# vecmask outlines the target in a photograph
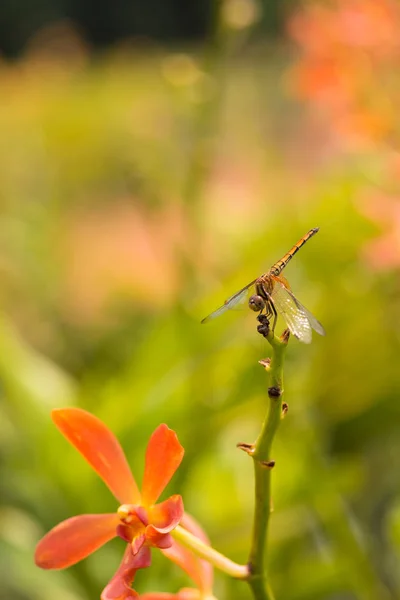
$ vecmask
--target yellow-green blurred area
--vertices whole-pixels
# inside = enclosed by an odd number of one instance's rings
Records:
[[[0,64],[0,249],[1,297],[0,348],[1,416],[0,598],[6,600],[92,600],[98,597],[122,558],[124,542],[115,539],[81,563],[64,571],[42,571],[33,564],[34,545],[52,526],[75,514],[115,511],[116,502],[102,482],[50,422],[51,408],[76,405],[95,413],[116,433],[140,484],[147,438],[163,421],[176,431],[187,453],[165,494],[182,493],[186,509],[204,526],[215,548],[241,564],[248,560],[254,503],[252,461],[235,447],[238,442],[253,442],[259,432],[268,406],[268,378],[257,360],[268,356],[270,347],[256,331],[256,316],[244,307],[203,326],[199,321],[242,286],[264,272],[313,226],[321,229],[284,270],[295,294],[324,325],[327,337],[314,336],[311,346],[290,339],[285,368],[285,400],[290,406],[273,446],[273,508],[268,549],[269,578],[278,600],[385,600],[400,597],[400,460],[400,281],[400,206],[395,172],[396,152],[374,144],[346,155],[325,132],[324,124],[291,97],[289,76],[294,57],[288,43],[247,43],[246,33],[257,17],[253,4],[238,2],[225,15],[213,41],[197,47],[124,46],[93,56],[71,34],[62,53],[35,46],[16,62]],[[135,590],[174,592],[191,582],[155,549],[152,567],[137,574]],[[216,572],[215,596],[220,600],[248,600],[248,587]]]

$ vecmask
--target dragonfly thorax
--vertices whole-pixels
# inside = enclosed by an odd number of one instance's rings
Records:
[[[255,287],[256,289],[256,293],[266,300],[268,300],[272,292],[274,286],[274,282],[271,276],[270,271],[260,277],[256,281]]]
[[[250,309],[256,312],[260,312],[270,305],[270,298],[273,288],[273,281],[268,272],[257,279],[255,283],[255,289],[256,293],[249,298],[249,305]]]

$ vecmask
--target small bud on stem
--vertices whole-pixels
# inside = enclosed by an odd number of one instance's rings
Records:
[[[237,443],[237,448],[238,448],[246,452],[247,454],[252,455],[254,452],[255,446],[254,444],[244,443]]]
[[[271,460],[267,461],[260,461],[262,466],[266,468],[271,469],[275,466],[275,462],[274,460]]]
[[[271,362],[271,360],[270,358],[266,358],[258,361],[260,365],[264,367],[265,369],[265,370],[269,371]]]

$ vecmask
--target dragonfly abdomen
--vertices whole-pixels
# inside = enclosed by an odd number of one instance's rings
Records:
[[[280,260],[271,267],[270,273],[274,275],[279,275],[293,257],[305,243],[319,231],[319,228],[313,228],[302,238],[283,256],[281,260]]]

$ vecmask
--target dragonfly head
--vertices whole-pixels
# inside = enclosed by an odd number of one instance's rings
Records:
[[[259,295],[254,294],[249,299],[248,305],[249,303],[249,308],[255,312],[261,312],[265,307],[265,302],[263,298]]]

